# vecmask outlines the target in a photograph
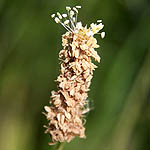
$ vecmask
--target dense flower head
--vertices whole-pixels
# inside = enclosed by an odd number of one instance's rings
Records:
[[[98,33],[104,26],[101,22],[101,20],[98,20],[99,24],[92,23],[88,29],[87,26],[83,27],[81,22],[77,22],[77,18],[78,10],[82,6],[77,6],[72,8],[70,7],[66,7],[70,20],[67,20],[67,14],[60,14],[59,12],[51,15],[57,23],[61,23],[68,31],[62,36],[62,45],[63,49],[59,53],[59,58],[61,61],[61,67],[60,74],[56,79],[58,90],[56,91],[52,91],[51,93],[50,106],[44,106],[46,113],[44,113],[49,121],[48,125],[44,127],[46,127],[46,133],[50,134],[52,141],[50,145],[56,144],[58,142],[66,142],[64,141],[70,142],[75,136],[79,136],[81,138],[85,138],[85,130],[84,126],[85,120],[85,113],[89,111],[90,109],[86,107],[88,103],[87,99],[88,95],[87,92],[91,89],[89,89],[93,75],[93,72],[97,66],[91,62],[93,57],[95,61],[100,62],[100,58],[95,48],[99,47],[96,40],[93,35]],[[102,31],[101,35],[103,38],[106,34]]]

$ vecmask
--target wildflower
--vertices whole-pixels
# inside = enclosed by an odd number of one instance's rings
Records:
[[[54,19],[56,23],[60,23],[67,31],[62,37],[62,43],[63,49],[59,53],[59,57],[61,61],[61,65],[60,74],[56,79],[58,90],[56,91],[52,91],[51,94],[50,106],[45,106],[44,108],[46,112],[44,113],[46,116],[49,122],[46,128],[46,133],[50,134],[52,141],[49,145],[53,145],[59,142],[70,142],[75,136],[79,136],[81,138],[85,138],[85,129],[84,125],[86,121],[84,115],[91,109],[86,107],[88,104],[88,100],[87,100],[89,88],[93,77],[93,72],[97,66],[93,64],[91,58],[95,58],[95,61],[100,62],[100,57],[95,49],[99,47],[97,41],[94,37],[95,34],[100,34],[103,39],[105,35],[105,32],[98,33],[104,26],[101,20],[98,20],[99,24],[92,23],[89,28],[86,26],[84,27],[80,21],[78,23],[77,18],[78,10],[82,6],[76,6],[72,8],[67,5],[66,10],[67,10],[69,19],[67,19],[67,14],[61,14],[57,11],[57,18],[54,13],[51,15]]]

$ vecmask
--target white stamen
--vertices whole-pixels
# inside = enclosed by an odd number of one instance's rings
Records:
[[[71,10],[70,13],[70,17],[72,18],[74,14],[74,11]]]
[[[76,6],[76,8],[80,9],[82,7],[80,6]]]
[[[50,107],[46,106],[43,108],[47,111],[45,112],[51,112],[51,111]]]
[[[82,7],[80,6],[76,6],[72,8],[68,6],[66,7],[67,13],[68,14],[63,13],[65,14],[60,14],[58,11],[57,14],[52,14],[51,17],[55,19],[53,20],[57,23],[60,23],[67,31],[75,33],[79,33],[83,28],[85,29],[85,34],[90,37],[90,36],[94,36],[94,34],[100,34],[102,39],[103,38],[105,37],[105,32],[100,32],[102,33],[98,32],[105,26],[102,24],[102,20],[97,20],[97,23],[92,23],[89,28],[90,29],[87,29],[87,25],[84,27],[82,26],[82,22],[77,22],[78,10],[78,9]],[[68,16],[68,20],[67,18]],[[63,19],[64,18],[66,19]]]
[[[66,8],[67,11],[70,11],[71,9],[68,5]]]
[[[69,31],[69,32],[73,30],[68,26],[64,24],[60,21],[61,25],[68,31]]]
[[[68,13],[67,11],[69,18],[69,19],[71,23],[71,28],[75,28],[72,18],[74,16],[72,14],[74,13],[71,9],[70,7],[71,12],[70,10],[70,13],[68,9]]]
[[[78,11],[74,6],[73,9],[77,14],[78,12]]]
[[[62,14],[62,15],[65,19],[67,16],[67,14]]]
[[[73,22],[76,22],[76,18],[74,17],[72,18]]]
[[[55,14],[52,14],[51,17],[54,18],[55,16]]]
[[[82,23],[80,22],[79,21],[76,25],[76,28],[79,29],[77,30],[82,29]]]
[[[105,36],[105,32],[102,32],[101,34],[101,38],[104,38]]]
[[[101,30],[104,26],[101,22],[98,26],[97,24],[99,30]]]
[[[94,34],[98,33],[104,26],[102,23],[98,24],[98,25],[93,23],[90,25],[92,30]]]
[[[69,20],[68,20],[64,21],[65,26],[67,24],[69,24]]]
[[[60,23],[60,19],[57,17],[56,16],[55,21],[56,23]]]
[[[101,20],[97,20],[98,23],[101,23],[103,21]]]
[[[60,20],[61,18],[62,20],[62,17],[60,13],[58,11],[57,14]]]
[[[70,26],[66,25],[67,29],[68,28],[72,33],[73,31],[72,27],[71,29]]]

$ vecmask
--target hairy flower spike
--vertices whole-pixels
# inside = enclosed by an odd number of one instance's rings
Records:
[[[98,33],[100,32],[104,26],[101,20],[98,20],[99,24],[92,23],[89,28],[87,26],[83,27],[82,22],[78,22],[77,19],[78,9],[82,6],[76,6],[72,8],[67,5],[66,9],[68,13],[68,20],[67,18],[67,14],[63,14],[57,13],[57,17],[55,17],[55,13],[51,15],[54,19],[56,23],[60,23],[67,31],[62,37],[62,49],[59,54],[59,57],[61,61],[61,69],[60,74],[56,80],[58,87],[58,91],[52,91],[51,94],[50,106],[45,106],[44,108],[46,112],[44,113],[46,116],[49,122],[46,128],[46,133],[50,134],[52,141],[49,145],[53,145],[59,142],[66,142],[64,141],[70,142],[75,136],[79,136],[81,138],[85,138],[85,130],[84,125],[86,121],[84,115],[91,109],[88,107],[88,100],[87,100],[89,88],[93,77],[93,72],[97,66],[93,64],[91,58],[95,58],[95,61],[100,62],[100,58],[95,48],[98,48],[97,40],[94,38],[94,34],[100,34],[103,39],[105,35],[105,32]]]

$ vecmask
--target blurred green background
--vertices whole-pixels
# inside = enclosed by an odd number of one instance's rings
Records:
[[[43,125],[48,123],[45,117],[41,114],[44,105],[48,105],[50,91],[56,89],[56,84],[54,81],[59,74],[60,65],[58,59],[58,54],[61,49],[61,35],[66,32],[61,26],[56,24],[48,15],[58,11],[65,12],[65,6],[69,6],[82,5],[78,19],[83,21],[83,25],[92,23],[98,19],[102,19],[105,26],[106,37],[103,40],[97,35],[98,42],[101,47],[97,50],[101,57],[101,63],[97,64],[98,68],[95,72],[91,87],[89,94],[89,99],[94,109],[87,116],[86,131],[87,139],[82,139],[76,138],[70,143],[65,145],[64,150],[150,150],[150,2],[147,0],[30,0],[26,1],[20,0],[0,0],[0,150],[49,150],[56,149],[52,146],[48,146],[49,136],[44,134],[44,130]]]

